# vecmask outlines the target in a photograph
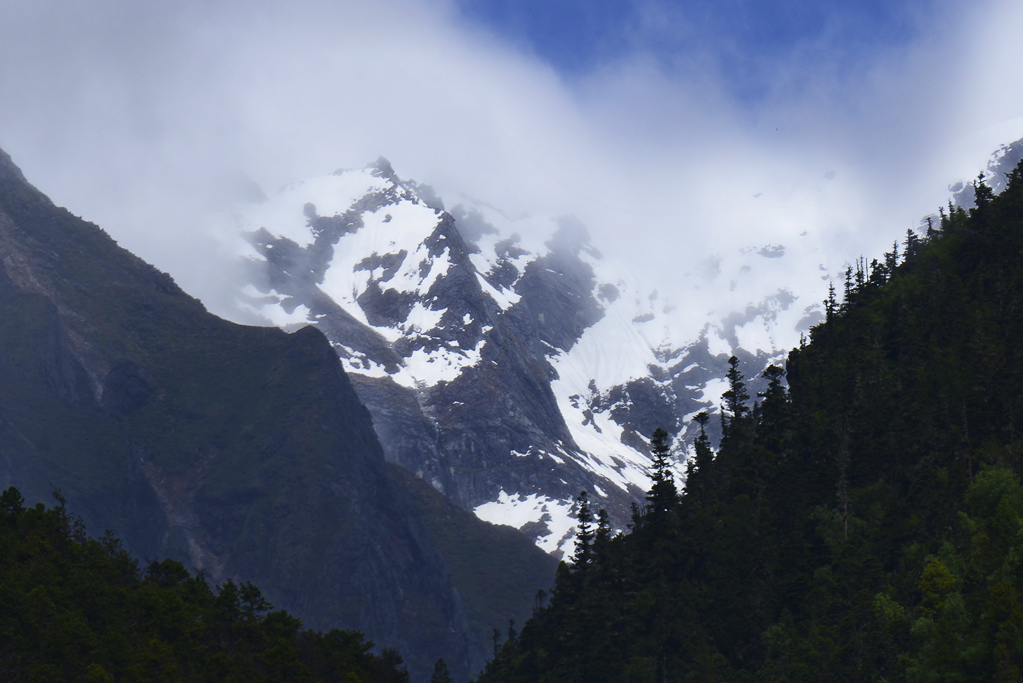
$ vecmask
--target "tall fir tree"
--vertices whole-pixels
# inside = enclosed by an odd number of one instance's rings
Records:
[[[453,683],[453,679],[450,673],[444,658],[439,658],[436,662],[434,666],[430,681],[430,683]]]
[[[721,412],[722,432],[722,445],[748,435],[746,420],[750,410],[747,404],[750,399],[742,374],[739,368],[739,359],[734,355],[729,358],[729,369],[726,375],[729,388],[722,394],[723,408]]]
[[[651,485],[646,497],[648,514],[656,516],[665,513],[674,507],[677,501],[678,493],[674,480],[670,456],[671,452],[669,441],[670,435],[662,428],[658,427],[653,433],[650,444],[653,459],[650,473]]]
[[[575,551],[573,555],[573,563],[575,571],[584,571],[591,562],[593,554],[593,542],[595,533],[593,527],[594,517],[590,509],[588,491],[582,490],[576,500],[577,507],[576,544]]]

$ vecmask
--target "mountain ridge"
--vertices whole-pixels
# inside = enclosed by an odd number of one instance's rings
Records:
[[[520,234],[516,224],[486,205],[457,206],[448,212],[428,188],[400,179],[384,159],[364,169],[345,170],[285,187],[281,193],[241,211],[234,224],[247,238],[250,279],[239,298],[247,313],[286,327],[309,323],[318,326],[331,340],[364,403],[369,407],[386,455],[485,520],[517,526],[558,557],[571,550],[574,500],[581,488],[596,492],[620,529],[628,523],[632,502],[641,499],[649,465],[648,439],[658,425],[670,429],[679,447],[692,438],[682,417],[710,407],[720,389],[711,379],[724,374],[730,349],[713,349],[706,330],[693,342],[679,346],[664,342],[662,312],[672,307],[652,293],[643,295],[621,274],[609,269],[581,223],[565,216],[548,222],[549,236],[538,240],[536,229]],[[731,338],[738,327],[789,308],[794,296],[756,306],[728,322]],[[754,373],[770,359],[769,352],[738,352]]]
[[[30,502],[47,499],[56,485],[90,529],[113,529],[139,558],[169,557],[205,572],[209,580],[245,579],[259,584],[271,602],[296,614],[312,629],[340,626],[362,630],[375,642],[402,650],[417,681],[423,679],[442,652],[457,676],[467,676],[484,662],[486,637],[470,627],[464,602],[452,586],[448,564],[436,547],[418,504],[396,483],[385,462],[369,417],[325,337],[312,327],[289,334],[274,327],[245,327],[219,319],[175,285],[173,279],[122,249],[100,229],[58,208],[28,182],[6,154],[0,157],[0,448],[0,484],[18,486]],[[530,594],[502,597],[528,605]],[[522,567],[546,565],[518,555]]]

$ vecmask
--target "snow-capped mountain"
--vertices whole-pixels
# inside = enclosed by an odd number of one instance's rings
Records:
[[[674,435],[680,473],[695,413],[715,407],[724,390],[728,356],[739,355],[748,378],[756,378],[767,364],[781,359],[794,331],[805,330],[820,319],[819,304],[796,305],[797,296],[783,289],[736,312],[709,318],[696,328],[680,326],[674,305],[610,262],[589,241],[585,228],[572,218],[510,218],[486,204],[463,203],[446,212],[430,188],[399,179],[385,160],[366,169],[341,171],[291,186],[237,214],[237,231],[246,237],[251,278],[238,299],[251,316],[287,328],[314,324],[329,338],[372,418],[388,459],[404,466],[483,519],[518,527],[550,553],[563,553],[572,546],[574,499],[584,488],[621,528],[648,486],[648,438],[660,426]],[[740,250],[690,267],[692,282],[744,277],[758,264],[780,263],[786,247],[770,245]]]

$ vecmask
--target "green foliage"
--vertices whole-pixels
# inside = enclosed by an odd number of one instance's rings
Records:
[[[647,505],[648,515],[655,517],[662,516],[670,511],[676,504],[678,495],[671,469],[669,435],[663,428],[657,428],[654,432],[651,439],[651,452],[653,460],[651,475],[651,486],[647,498]]]
[[[439,658],[435,664],[432,675],[431,676],[430,683],[454,683],[446,664],[443,658]]]
[[[1023,659],[1023,349],[1023,163],[1009,175],[1008,188],[998,197],[978,178],[976,209],[947,208],[925,238],[909,234],[901,258],[897,244],[882,260],[860,260],[848,271],[842,303],[829,291],[827,318],[789,358],[786,369],[767,370],[768,388],[752,408],[734,358],[722,409],[724,436],[716,455],[701,429],[689,467],[685,494],[666,507],[669,523],[653,524],[661,505],[637,511],[633,533],[608,540],[584,572],[561,570],[553,597],[488,666],[479,683],[531,681],[1020,681]]]
[[[398,655],[376,657],[360,632],[333,630],[325,634],[303,630],[300,621],[283,611],[273,611],[257,587],[246,581],[239,586],[230,580],[218,587],[209,586],[202,576],[193,576],[179,563],[169,560],[151,562],[144,572],[112,535],[99,540],[88,538],[77,519],[69,515],[63,505],[47,509],[42,504],[26,509],[20,505],[21,493],[12,487],[0,495],[0,648],[0,680],[109,682],[116,681],[353,681],[386,683],[409,680]]]

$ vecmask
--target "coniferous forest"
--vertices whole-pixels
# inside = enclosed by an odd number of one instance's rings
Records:
[[[716,454],[704,433],[696,441],[683,495],[671,477],[665,433],[655,435],[653,483],[628,532],[615,535],[581,495],[577,550],[571,562],[560,566],[554,591],[519,633],[510,633],[479,683],[560,681],[1016,681],[1023,676],[1023,366],[1023,162],[1008,176],[1008,188],[996,197],[982,179],[975,183],[976,207],[968,211],[950,205],[921,238],[912,232],[880,260],[862,261],[848,271],[842,295],[832,291],[825,302],[826,318],[789,357],[786,369],[768,368],[766,392],[751,397],[734,359],[722,405],[723,437]]]
[[[0,681],[48,681],[101,683],[112,681],[245,681],[334,681],[374,683],[408,683],[409,676],[398,653],[389,649],[376,656],[360,632],[335,629],[325,633],[303,630],[301,622],[286,612],[274,610],[257,587],[248,582],[211,586],[202,575],[191,575],[182,564],[171,560],[153,561],[144,570],[113,535],[90,539],[79,519],[68,512],[58,491],[58,505],[47,509],[42,503],[26,508],[19,490],[10,487],[0,495]]]

